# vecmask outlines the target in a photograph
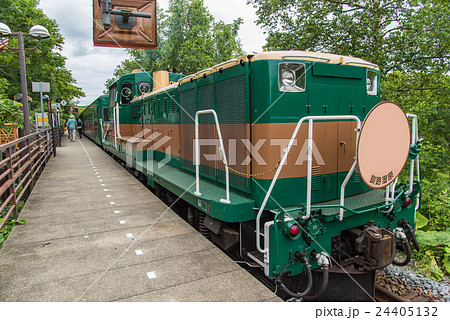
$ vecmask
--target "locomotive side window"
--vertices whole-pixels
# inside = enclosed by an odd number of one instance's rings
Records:
[[[102,117],[104,122],[109,121],[109,114],[108,109],[109,108],[106,107],[102,108]]]
[[[279,82],[279,90],[283,92],[304,92],[306,84],[305,65],[300,63],[280,63],[279,66],[278,76]]]
[[[366,82],[367,90],[367,94],[370,95],[377,95],[378,91],[378,79],[377,74],[376,72],[371,70],[367,70]]]
[[[122,83],[120,91],[121,100],[121,104],[125,104],[123,105],[129,104],[132,99],[133,99],[132,84],[129,82],[126,82]]]
[[[140,105],[135,105],[131,107],[131,117],[134,118],[138,118],[140,117],[139,106]]]

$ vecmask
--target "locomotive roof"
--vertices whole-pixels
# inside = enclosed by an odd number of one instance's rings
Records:
[[[378,66],[367,61],[362,59],[353,57],[327,53],[314,52],[310,51],[264,51],[253,56],[249,61],[266,60],[300,60],[307,61],[320,62],[334,64],[340,64],[357,66],[369,68],[379,70]]]
[[[378,66],[365,60],[354,57],[335,54],[307,51],[264,51],[254,55],[246,54],[219,64],[212,67],[187,76],[174,83],[162,88],[134,98],[133,101],[141,99],[175,87],[180,83],[188,82],[191,78],[194,79],[202,77],[205,74],[210,74],[219,70],[219,68],[225,69],[231,67],[240,63],[240,60],[248,61],[267,60],[294,60],[318,62],[334,64],[341,65],[339,64],[370,68],[371,69],[379,70]]]
[[[166,91],[170,89],[175,88],[178,86],[178,82],[175,82],[168,85],[157,90],[152,91],[140,96],[136,96],[132,101],[136,101],[144,98],[150,96]]]

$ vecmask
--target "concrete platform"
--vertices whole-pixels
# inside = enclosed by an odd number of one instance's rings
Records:
[[[103,151],[86,138],[71,143],[64,137],[62,147],[57,149],[57,157],[50,160],[20,215],[27,221],[26,225],[15,227],[0,253],[0,301],[282,301],[184,221]]]

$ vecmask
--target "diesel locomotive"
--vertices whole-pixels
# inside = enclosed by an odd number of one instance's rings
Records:
[[[109,94],[100,96],[81,115],[84,134],[123,163],[169,204],[181,205],[181,213],[190,224],[225,251],[238,256],[249,265],[257,266],[288,296],[308,300],[339,301],[346,300],[369,301],[374,292],[374,275],[376,270],[391,264],[404,265],[410,261],[412,249],[420,250],[414,235],[416,211],[420,208],[419,147],[417,116],[405,112],[393,102],[380,102],[380,73],[377,66],[362,59],[332,54],[297,51],[266,52],[247,54],[187,76],[168,71],[148,72],[137,71],[121,77],[109,87]],[[407,181],[401,184],[398,177],[406,163],[410,164],[401,176]]]

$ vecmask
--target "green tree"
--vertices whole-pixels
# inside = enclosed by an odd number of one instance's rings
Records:
[[[407,72],[395,71],[388,74],[382,84],[384,99],[395,101],[408,113],[417,114],[419,119],[419,136],[423,138],[420,156],[420,167],[422,179],[423,200],[421,214],[428,218],[428,225],[425,229],[436,230],[444,230],[450,227],[450,184],[450,131],[448,127],[450,120],[450,76],[435,72]]]
[[[31,81],[50,82],[51,90],[49,95],[52,100],[61,99],[68,101],[84,96],[83,90],[75,85],[76,82],[70,71],[66,69],[65,64],[66,58],[60,54],[64,41],[56,21],[47,17],[41,9],[37,8],[39,0],[0,0],[0,21],[8,25],[13,32],[16,31],[27,32],[33,25],[40,24],[47,28],[50,34],[50,38],[42,41],[36,49],[26,51],[27,80],[29,91],[29,95],[34,101],[32,106],[39,108],[39,93],[31,93]],[[21,92],[19,60],[17,51],[13,50],[5,50],[0,55],[0,77],[4,78],[8,81],[9,85],[5,95],[10,98],[16,94]],[[37,40],[25,36],[25,44],[26,48],[31,48],[37,46]],[[9,40],[9,46],[13,47],[17,47],[17,38],[13,36]]]
[[[23,128],[24,120],[23,112],[20,110],[21,104],[16,101],[8,99],[5,94],[9,86],[9,84],[7,80],[3,78],[0,78],[0,128],[4,128],[6,123],[13,123],[18,124],[18,128]]]
[[[383,75],[393,70],[409,71],[414,70],[424,71],[431,69],[448,70],[450,54],[450,6],[448,0],[372,0],[368,1],[352,0],[248,0],[257,10],[258,19],[257,23],[263,27],[268,35],[266,47],[270,50],[307,50],[333,53],[360,57],[378,65]]]
[[[116,78],[137,68],[152,71],[171,69],[175,69],[180,73],[188,75],[232,58],[242,54],[241,42],[237,37],[240,26],[244,21],[240,18],[227,25],[222,21],[216,21],[206,8],[203,0],[171,0],[167,11],[158,10],[158,49],[154,51],[133,49],[127,50],[129,57],[116,67],[113,78],[107,80],[106,86],[112,83]]]

